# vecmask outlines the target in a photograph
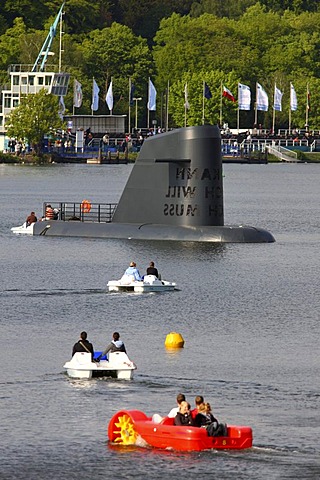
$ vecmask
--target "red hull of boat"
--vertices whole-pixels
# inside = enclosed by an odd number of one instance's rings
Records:
[[[228,437],[209,437],[205,428],[181,426],[174,426],[172,418],[165,417],[163,421],[159,424],[152,422],[152,418],[146,416],[143,412],[136,410],[123,410],[118,412],[111,418],[108,428],[108,435],[111,442],[121,445],[130,445],[134,444],[139,436],[149,445],[156,448],[165,449],[170,449],[184,451],[199,451],[209,449],[247,449],[252,447],[253,436],[251,427],[243,426],[228,425]]]

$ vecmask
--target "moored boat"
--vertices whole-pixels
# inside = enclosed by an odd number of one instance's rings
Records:
[[[99,362],[91,362],[91,353],[83,352],[76,352],[70,361],[66,362],[63,367],[67,370],[68,377],[82,379],[88,379],[100,377],[112,377],[120,379],[125,379],[129,380],[133,378],[133,374],[137,367],[129,358],[125,352],[110,352],[108,355],[108,359],[105,355]],[[95,359],[103,352],[95,352],[94,357]]]
[[[227,425],[227,436],[220,436],[216,437],[208,436],[206,428],[183,426],[175,426],[173,418],[165,417],[160,423],[156,423],[144,413],[138,410],[120,410],[110,420],[108,428],[108,435],[110,442],[120,445],[141,445],[141,439],[150,446],[162,449],[170,449],[184,451],[199,451],[209,449],[228,449],[239,450],[252,448],[253,436],[251,427],[245,426]]]
[[[172,291],[176,288],[176,284],[168,281],[160,280],[154,275],[146,275],[142,281],[135,281],[132,275],[125,275],[119,280],[112,280],[108,282],[107,287],[110,292],[133,292],[140,293],[157,292]]]

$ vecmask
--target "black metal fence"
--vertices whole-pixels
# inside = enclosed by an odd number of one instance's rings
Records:
[[[109,223],[112,221],[113,215],[116,209],[117,205],[116,203],[108,203],[104,204],[98,203],[92,203],[88,200],[84,200],[81,202],[74,203],[68,202],[45,202],[43,205],[43,218],[52,219],[48,217],[47,208],[50,205],[54,212],[54,220],[71,221],[93,222],[104,223]]]

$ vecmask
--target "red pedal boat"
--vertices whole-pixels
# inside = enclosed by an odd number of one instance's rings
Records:
[[[229,435],[222,437],[209,437],[205,428],[182,426],[175,426],[173,418],[166,417],[159,423],[154,423],[151,418],[144,413],[138,410],[121,410],[114,415],[109,422],[108,431],[108,435],[110,442],[120,445],[133,445],[137,443],[139,436],[150,446],[163,449],[170,449],[184,451],[199,451],[209,449],[247,449],[252,447],[253,436],[251,427],[243,426],[228,425],[227,430]]]

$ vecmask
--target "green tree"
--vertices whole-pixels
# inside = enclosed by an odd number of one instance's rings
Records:
[[[245,12],[248,7],[256,3],[256,0],[242,0],[241,2],[238,0],[201,0],[198,2],[194,2],[191,7],[190,16],[197,17],[205,13],[209,13],[218,16],[216,17],[238,18]]]
[[[7,29],[5,33],[0,36],[0,69],[7,69],[10,63],[19,63],[20,47],[20,41],[24,36],[26,32],[26,27],[21,17],[19,17],[14,20],[14,24],[11,28]]]
[[[150,50],[145,39],[138,37],[127,27],[114,22],[111,27],[100,30],[96,30],[92,31],[79,47],[83,55],[82,66],[82,75],[88,79],[87,86],[84,84],[84,95],[91,99],[92,83],[92,77],[94,77],[100,88],[100,97],[104,99],[110,81],[112,76],[113,81],[114,113],[127,113],[128,83],[130,77],[135,85],[137,95],[143,96],[144,90],[146,91],[147,79],[153,70],[153,64]],[[101,113],[108,113],[105,101],[101,102]],[[124,103],[127,108],[123,111]],[[122,105],[122,98],[126,100]]]
[[[46,89],[42,89],[38,94],[30,94],[22,97],[20,105],[13,110],[9,116],[6,124],[8,136],[20,139],[26,139],[37,154],[40,154],[42,150],[42,143],[44,135],[56,130],[65,127],[58,114],[58,97],[47,93]]]

